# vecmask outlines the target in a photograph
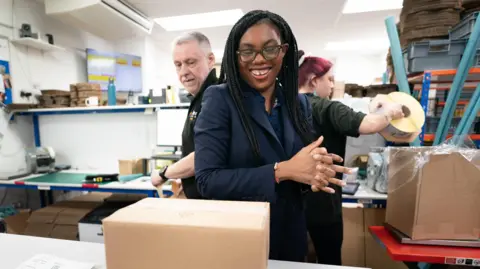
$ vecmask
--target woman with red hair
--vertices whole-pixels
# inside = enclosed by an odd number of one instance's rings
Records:
[[[400,118],[404,116],[400,105],[383,101],[384,96],[378,95],[370,104],[372,114],[366,114],[354,111],[349,107],[339,102],[329,100],[333,89],[334,82],[332,68],[333,64],[329,61],[318,57],[305,57],[303,51],[299,51],[299,92],[306,94],[309,98],[312,108],[313,126],[317,136],[324,136],[324,146],[329,153],[333,153],[344,158],[347,136],[357,137],[361,134],[371,134],[379,132],[388,126],[391,120]],[[317,258],[317,264],[341,265],[341,250],[343,239],[342,198],[342,187],[333,185],[334,193],[316,192],[309,192],[306,197],[306,219],[308,231],[313,242]],[[342,175],[337,173],[337,178],[341,179]],[[381,112],[376,111],[382,106]],[[338,164],[343,166],[343,162]]]
[[[324,98],[328,98],[331,96],[334,86],[334,78],[332,69],[333,65],[330,61],[319,57],[313,57],[305,56],[303,51],[299,51],[299,75],[298,79],[299,83],[299,92],[301,93],[312,94]]]

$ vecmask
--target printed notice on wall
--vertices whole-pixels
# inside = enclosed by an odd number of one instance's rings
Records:
[[[0,37],[0,60],[8,61],[9,59],[9,41],[5,38]]]
[[[74,261],[63,259],[50,255],[41,254],[35,256],[28,260],[23,263],[15,269],[96,269],[100,267],[95,267],[95,264],[90,263],[86,263]]]

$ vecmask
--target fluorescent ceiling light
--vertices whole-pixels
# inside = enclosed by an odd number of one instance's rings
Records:
[[[241,9],[235,9],[231,10],[228,10],[212,12],[178,16],[159,18],[153,20],[167,31],[179,31],[195,29],[207,28],[223,26],[233,25],[244,15]]]
[[[400,9],[403,7],[403,0],[347,0],[346,4],[344,5],[343,14],[348,14],[368,12],[387,10],[391,10]]]
[[[388,49],[390,45],[388,38],[380,38],[378,39],[374,39],[356,40],[340,42],[330,42],[326,44],[325,50],[332,51],[371,51]]]

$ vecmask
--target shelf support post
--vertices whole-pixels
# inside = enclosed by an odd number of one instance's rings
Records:
[[[36,147],[40,147],[41,145],[40,135],[39,124],[39,119],[37,114],[35,113],[33,113],[32,118],[33,123],[34,139],[35,145]]]

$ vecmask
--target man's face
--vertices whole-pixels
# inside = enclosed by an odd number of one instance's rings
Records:
[[[197,93],[214,65],[215,61],[213,53],[206,54],[197,41],[189,41],[175,46],[173,53],[173,58],[179,80],[188,92],[193,95]]]

